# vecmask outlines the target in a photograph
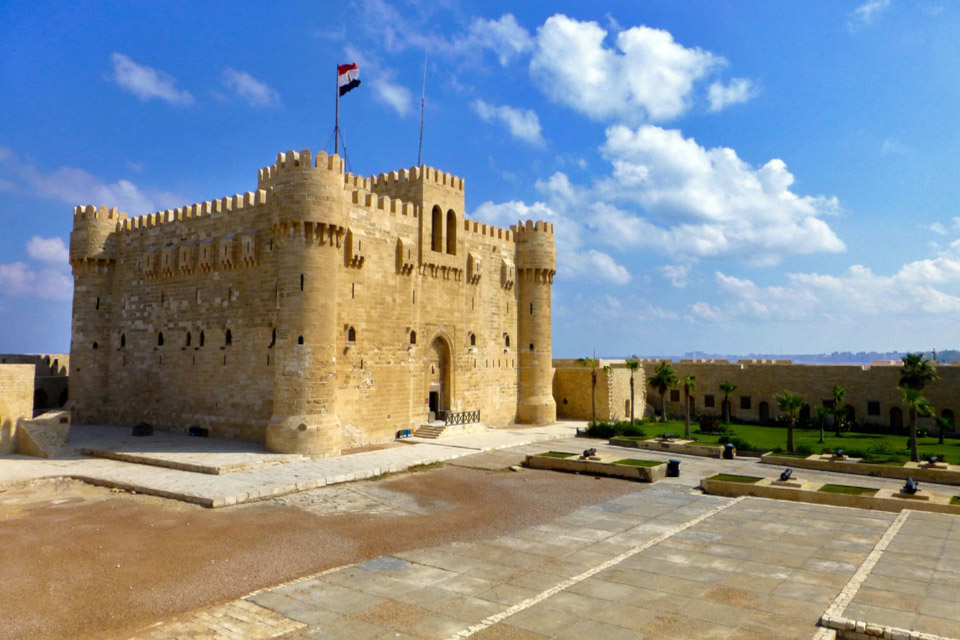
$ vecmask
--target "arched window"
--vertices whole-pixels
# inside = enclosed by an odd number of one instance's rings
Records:
[[[126,342],[125,333],[121,333],[120,343],[120,347],[123,348],[126,346]]]
[[[95,350],[99,349],[98,348],[98,342],[93,342],[92,344],[92,348]]]
[[[354,327],[350,326],[347,333],[347,341],[351,343],[356,342],[356,331]]]
[[[188,331],[186,335],[185,346],[187,347],[191,346],[192,338],[191,332]]]
[[[205,343],[205,334],[202,330],[200,334],[199,345],[201,347],[203,347]]]
[[[455,212],[452,209],[447,211],[446,226],[446,231],[447,235],[446,240],[446,253],[452,255],[456,255],[457,235],[457,220]]]
[[[163,346],[164,342],[163,332],[159,332],[158,335],[157,342],[157,346]]]
[[[529,345],[529,351],[534,351],[534,345],[535,344],[531,343]]]
[[[297,340],[298,345],[303,345],[304,343],[304,339],[302,335],[301,335],[299,336],[298,337],[298,342]]]
[[[505,333],[504,334],[504,346],[506,347],[510,347],[510,338],[509,334]]]
[[[226,345],[231,345],[232,343],[232,333],[230,329],[227,329],[225,333],[225,339],[224,343],[226,347]]]
[[[439,206],[435,206],[432,211],[431,244],[431,250],[439,252],[443,250],[442,244],[443,234],[443,213]]]
[[[417,341],[417,336],[415,331],[411,331],[410,336],[410,344],[415,345]]]
[[[469,336],[469,343],[471,347],[476,346],[476,336],[475,334],[471,332]]]

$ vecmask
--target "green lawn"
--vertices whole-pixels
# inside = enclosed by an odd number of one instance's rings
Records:
[[[742,483],[752,484],[758,482],[762,478],[756,477],[739,475],[723,474],[717,474],[708,479],[720,481]]]
[[[561,458],[568,458],[574,456],[578,454],[572,453],[550,451],[548,452],[544,452],[536,455],[544,457]]]
[[[955,496],[951,498],[951,500],[950,504],[953,505],[960,505],[960,496]]]
[[[614,462],[614,464],[623,465],[643,467],[654,467],[666,463],[661,461],[634,459],[622,459]]]
[[[838,438],[829,430],[825,431],[825,443],[819,443],[819,429],[794,429],[795,448],[805,444],[816,454],[825,448],[863,451],[873,457],[894,455],[905,460],[909,459],[906,435],[887,435],[845,432]],[[786,449],[786,427],[731,424],[729,435],[738,437],[763,450],[772,450],[778,447]],[[960,440],[948,440],[942,445],[938,445],[936,437],[918,438],[918,447],[921,458],[926,455],[944,455],[946,461],[953,464],[960,464]],[[663,423],[645,422],[642,427],[650,438],[673,432],[682,438],[684,431],[684,422],[677,420],[670,420]],[[699,425],[691,421],[691,436],[700,442],[716,444],[721,435],[699,433]]]
[[[874,495],[877,491],[876,489],[845,485],[829,484],[825,484],[817,491],[829,493],[870,496]]]

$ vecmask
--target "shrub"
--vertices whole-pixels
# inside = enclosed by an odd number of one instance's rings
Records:
[[[731,436],[729,435],[723,435],[718,438],[718,443],[721,444],[727,444],[731,442]]]
[[[729,439],[729,443],[734,445],[735,448],[739,451],[757,451],[760,449],[747,441],[739,437],[735,436],[730,438]]]
[[[925,438],[929,436],[929,429],[926,427],[918,427],[917,432],[917,437],[920,438]]]
[[[729,432],[729,428],[720,421],[720,419],[715,416],[701,416],[699,420],[700,432],[706,434],[725,434]]]
[[[795,447],[795,453],[808,455],[812,455],[814,452],[814,448],[807,444],[802,444]]]
[[[589,422],[585,434],[587,437],[608,439],[619,436],[644,437],[643,429],[638,425],[632,425],[628,420],[613,423],[600,421],[594,422]]]

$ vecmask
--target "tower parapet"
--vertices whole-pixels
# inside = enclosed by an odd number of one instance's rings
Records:
[[[278,298],[277,323],[277,366],[275,371],[273,413],[266,431],[266,447],[272,451],[334,457],[340,453],[340,425],[336,410],[336,361],[338,265],[342,258],[339,251],[346,228],[346,195],[340,157],[319,152],[313,165],[309,150],[279,154],[276,164],[261,173],[261,186],[270,189],[271,212],[276,239],[280,247],[277,260]]]
[[[518,299],[518,357],[519,361],[518,382],[518,422],[534,424],[549,424],[556,421],[556,404],[553,397],[552,382],[553,377],[551,319],[551,292],[556,263],[553,225],[542,221],[519,223],[511,228],[516,238],[516,283]]]

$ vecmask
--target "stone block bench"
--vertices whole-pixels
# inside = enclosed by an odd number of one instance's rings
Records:
[[[609,444],[616,446],[629,447],[678,454],[682,454],[716,458],[722,458],[723,452],[723,445],[715,445],[699,443],[693,440],[681,439],[675,439],[665,440],[660,438],[640,439],[625,437],[614,437],[609,440]]]
[[[792,478],[787,481],[780,481],[774,478],[761,478],[720,474],[701,479],[701,488],[704,493],[729,497],[750,496],[782,500],[895,512],[908,509],[960,515],[960,502],[950,495],[934,493],[922,490],[912,495],[889,489],[848,487],[820,482],[806,481],[801,478]],[[832,491],[823,491],[824,487],[840,489]]]
[[[805,457],[798,457],[774,453],[767,453],[760,458],[762,463],[806,469],[854,474],[905,480],[910,477],[922,482],[950,485],[960,485],[960,466],[943,463],[936,464],[907,462],[902,466],[887,464],[863,462],[861,458],[847,458],[839,461],[833,454],[816,454]]]
[[[629,461],[629,459],[614,459],[607,457],[597,457],[585,459],[574,453],[564,457],[564,453],[556,452],[550,452],[546,454],[532,454],[526,456],[526,467],[533,469],[541,469],[627,479],[644,482],[656,482],[665,477],[667,464],[661,461]]]

